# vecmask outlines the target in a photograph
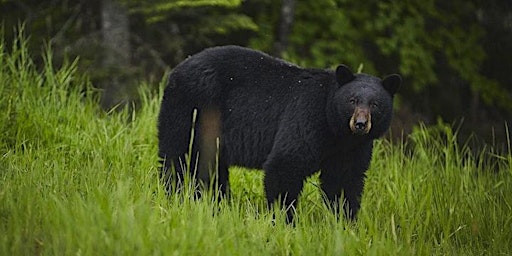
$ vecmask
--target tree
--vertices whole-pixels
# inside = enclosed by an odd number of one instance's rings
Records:
[[[102,98],[102,103],[105,108],[110,108],[123,101],[130,100],[129,92],[133,91],[134,83],[124,76],[130,68],[131,54],[129,21],[128,10],[116,0],[101,0],[101,30],[103,38],[103,48],[102,65],[104,70],[108,71],[112,75],[103,80],[105,92]]]
[[[281,57],[282,53],[287,49],[288,45],[288,38],[290,34],[293,23],[294,14],[295,10],[295,0],[282,0],[279,26],[279,30],[275,44],[274,51],[274,55]]]

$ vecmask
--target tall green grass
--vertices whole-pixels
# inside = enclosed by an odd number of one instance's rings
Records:
[[[155,94],[146,89],[141,90],[142,107],[134,112],[123,111],[106,114],[99,109],[87,78],[76,73],[76,62],[69,62],[58,68],[53,68],[50,50],[44,57],[45,65],[39,69],[34,65],[23,39],[17,39],[8,50],[2,41],[0,49],[0,255],[293,255],[507,255],[512,254],[512,181],[511,156],[474,156],[467,147],[456,145],[456,134],[448,126],[440,125],[434,128],[418,127],[410,136],[409,142],[393,143],[383,140],[376,142],[372,165],[368,173],[361,212],[357,222],[351,223],[337,219],[322,202],[317,176],[309,179],[302,194],[295,227],[286,225],[281,211],[277,211],[277,221],[273,223],[273,214],[265,208],[261,172],[232,168],[230,177],[232,197],[217,204],[208,196],[196,201],[190,199],[191,190],[167,196],[158,180],[156,122],[161,92]],[[483,158],[496,158],[502,162],[498,170],[490,170]]]

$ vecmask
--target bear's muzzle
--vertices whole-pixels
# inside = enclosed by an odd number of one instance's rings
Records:
[[[350,128],[352,132],[359,135],[363,135],[369,133],[369,132],[371,128],[371,114],[369,109],[367,108],[356,107],[352,116],[349,123]]]

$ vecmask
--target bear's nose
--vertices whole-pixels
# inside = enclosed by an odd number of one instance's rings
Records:
[[[355,126],[356,130],[361,131],[365,129],[366,127],[366,120],[357,120],[357,123],[356,121]]]
[[[354,125],[354,132],[357,134],[364,134],[368,132],[367,129],[367,125],[368,121],[364,116],[360,116],[356,118]]]

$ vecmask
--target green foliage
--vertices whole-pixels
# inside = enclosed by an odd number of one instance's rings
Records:
[[[482,28],[472,16],[476,9],[473,3],[467,1],[459,4],[445,3],[439,1],[432,0],[428,1],[396,2],[387,3],[383,2],[377,5],[377,19],[364,18],[369,24],[367,33],[375,35],[376,43],[384,55],[390,56],[394,54],[399,56],[401,73],[407,76],[414,75],[415,79],[414,85],[416,90],[421,91],[438,81],[437,71],[440,61],[446,61],[449,67],[455,71],[465,80],[475,86],[479,82],[480,72],[479,68],[485,57],[481,42],[484,35]],[[441,57],[436,57],[436,53],[441,53]]]
[[[160,22],[164,22],[177,13],[195,9],[199,12],[189,18],[193,19],[204,20],[204,22],[199,22],[200,26],[198,26],[199,33],[210,34],[208,33],[224,35],[237,30],[257,30],[257,25],[248,16],[234,12],[220,15],[214,11],[212,17],[207,17],[211,15],[200,15],[201,9],[207,9],[212,10],[221,9],[236,10],[241,4],[242,0],[207,0],[203,1],[191,0],[165,1],[160,1],[148,3],[139,1],[127,0],[123,1],[130,7],[132,14],[142,13],[149,24]]]
[[[123,1],[133,8],[131,8],[133,13],[141,12],[148,16],[148,22],[157,22],[163,20],[169,13],[177,10],[181,10],[185,8],[194,8],[215,7],[234,8],[240,6],[242,0],[184,0],[162,1],[152,1],[151,3],[133,0],[125,0]]]
[[[366,72],[374,72],[373,63],[367,62],[363,49],[359,44],[362,39],[361,34],[357,29],[357,25],[352,23],[348,18],[345,12],[338,7],[334,1],[321,1],[315,2],[307,1],[297,5],[296,15],[296,19],[290,40],[290,47],[287,54],[295,60],[305,62],[305,65],[322,68],[331,67],[343,63],[347,64],[354,68],[364,61],[367,68]]]
[[[244,9],[248,16],[250,16],[258,26],[257,35],[249,39],[248,45],[252,48],[264,51],[269,53],[273,52],[274,43],[276,40],[276,35],[277,25],[279,21],[280,17],[280,13],[281,1],[265,0],[261,0],[259,1],[246,1],[246,6]]]
[[[167,196],[158,180],[156,138],[156,119],[162,90],[154,96],[146,89],[141,89],[142,107],[136,112],[123,111],[103,114],[87,90],[73,88],[88,88],[88,80],[76,72],[76,62],[68,62],[60,68],[53,68],[50,50],[44,57],[45,64],[41,70],[34,66],[24,40],[16,40],[10,51],[0,44],[0,105],[3,110],[0,115],[0,203],[0,255],[206,255],[483,255],[509,255],[512,251],[512,215],[512,155],[490,156],[504,161],[498,170],[491,170],[465,147],[458,147],[456,135],[450,127],[442,124],[434,128],[418,127],[410,136],[412,142],[395,144],[382,140],[376,143],[373,161],[368,174],[359,221],[352,223],[336,219],[323,203],[316,176],[307,181],[299,204],[296,227],[284,225],[283,211],[275,210],[277,221],[272,223],[273,212],[267,210],[264,201],[261,172],[231,168],[232,198],[216,204],[208,194],[200,200],[191,200],[191,189]]]
[[[220,20],[217,20],[217,26],[213,29],[217,34],[224,35],[236,30],[241,29],[253,30],[254,31],[258,29],[257,25],[252,21],[252,19],[244,15],[235,14],[231,14],[221,18]]]

